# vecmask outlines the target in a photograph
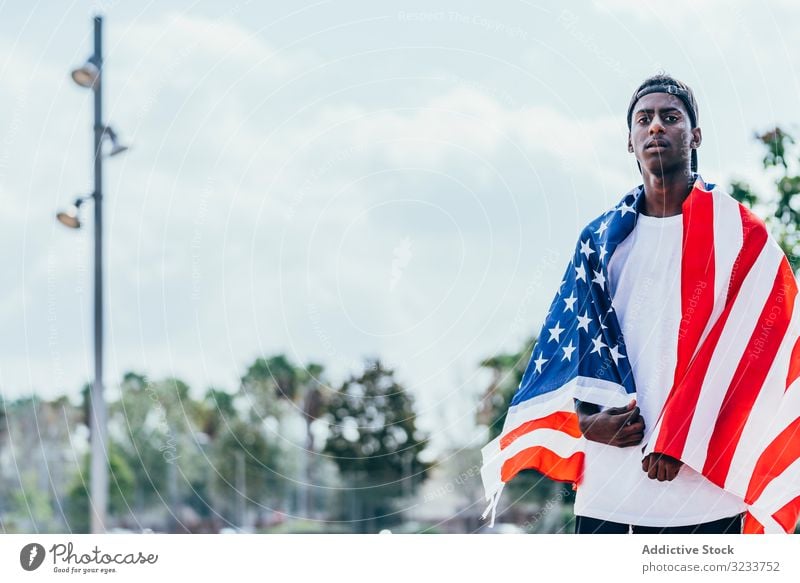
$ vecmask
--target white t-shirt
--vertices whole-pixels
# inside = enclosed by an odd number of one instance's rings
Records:
[[[682,215],[660,218],[640,215],[634,230],[617,248],[608,265],[609,290],[625,341],[625,354],[630,361],[637,390],[637,402],[646,425],[645,440],[649,437],[671,388],[677,356],[677,340],[681,316],[680,285],[682,235]],[[641,468],[641,446],[620,448],[587,441],[583,479],[577,491],[574,510],[576,515],[642,526],[682,526],[708,522],[735,515],[745,510],[745,504],[684,464],[672,482],[651,480]]]

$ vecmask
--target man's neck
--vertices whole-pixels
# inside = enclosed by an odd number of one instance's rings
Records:
[[[694,177],[682,170],[677,172],[663,175],[651,174],[645,171],[643,175],[643,181],[645,193],[645,205],[643,211],[645,215],[662,218],[681,214],[683,202],[688,196],[692,189]]]

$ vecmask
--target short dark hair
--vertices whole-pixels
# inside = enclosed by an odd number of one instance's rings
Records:
[[[663,72],[659,72],[643,81],[633,94],[629,104],[627,116],[627,123],[629,132],[632,126],[632,117],[634,108],[639,99],[648,94],[658,92],[673,94],[683,102],[689,116],[692,128],[698,127],[699,111],[693,91],[688,85]],[[697,154],[694,148],[691,154],[692,171],[697,172]]]

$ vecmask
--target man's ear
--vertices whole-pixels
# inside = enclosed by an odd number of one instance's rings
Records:
[[[700,128],[696,127],[691,130],[692,138],[690,144],[690,148],[697,149],[701,145],[702,141],[702,132]]]
[[[633,153],[634,151],[631,139],[631,136],[629,132],[628,136],[627,145],[629,153]]]

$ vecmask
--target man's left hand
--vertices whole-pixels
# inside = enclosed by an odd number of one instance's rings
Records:
[[[654,452],[645,457],[642,463],[642,468],[648,475],[649,479],[656,479],[659,481],[672,481],[677,475],[680,468],[683,464],[680,460],[664,454]]]

